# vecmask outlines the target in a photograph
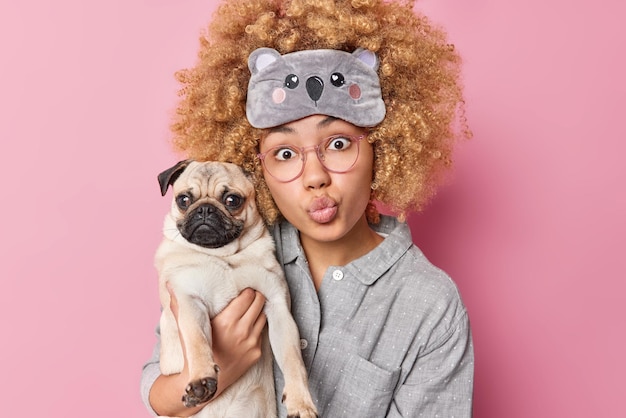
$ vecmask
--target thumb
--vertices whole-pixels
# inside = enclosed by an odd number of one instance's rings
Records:
[[[166,287],[170,297],[170,308],[175,318],[177,322],[178,320],[178,302],[172,287],[170,281],[166,282]]]
[[[170,309],[175,319],[181,345],[183,354],[184,362],[184,369],[188,368],[187,367],[187,360],[185,342],[178,323],[178,315],[179,311],[178,306],[178,302],[171,284],[168,280],[166,283],[166,287],[170,297]]]

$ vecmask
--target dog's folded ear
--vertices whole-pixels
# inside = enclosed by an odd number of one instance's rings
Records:
[[[164,171],[158,175],[158,179],[162,196],[166,194],[169,186],[173,184],[186,168],[192,161],[188,159],[180,161],[172,167]]]

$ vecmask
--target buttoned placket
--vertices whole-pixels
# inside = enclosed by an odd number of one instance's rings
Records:
[[[339,281],[343,279],[344,278],[344,274],[342,270],[340,269],[334,269],[332,273],[332,277],[335,281]]]

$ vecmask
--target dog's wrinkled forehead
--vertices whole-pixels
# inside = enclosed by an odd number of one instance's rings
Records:
[[[199,197],[219,197],[226,191],[235,191],[245,196],[249,194],[253,186],[238,166],[228,163],[209,162],[205,163],[193,162],[188,166],[174,185],[175,194],[187,190],[192,192]]]
[[[276,50],[269,48],[259,48],[250,55],[248,61],[251,76],[248,87],[246,110],[248,119],[253,128],[271,128],[312,115],[319,114],[336,117],[360,127],[373,127],[381,122],[385,115],[385,105],[382,99],[379,79],[377,74],[378,62],[377,56],[371,51],[358,49],[352,53],[334,50],[305,50],[282,55]]]

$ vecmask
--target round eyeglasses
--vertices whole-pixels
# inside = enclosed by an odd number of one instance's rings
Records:
[[[359,143],[366,136],[334,135],[322,140],[319,144],[306,147],[298,147],[291,145],[279,145],[257,155],[266,171],[277,180],[285,183],[295,180],[303,173],[308,151],[315,150],[318,160],[327,171],[335,173],[345,173],[353,167],[358,159],[359,153]]]

